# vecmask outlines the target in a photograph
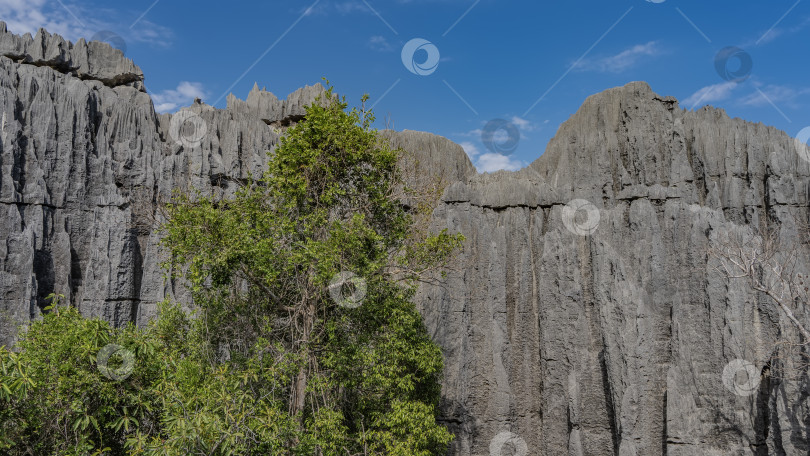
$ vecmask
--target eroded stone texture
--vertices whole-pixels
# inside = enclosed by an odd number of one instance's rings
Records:
[[[808,249],[797,224],[806,223],[809,164],[800,158],[793,139],[773,128],[728,118],[722,110],[705,108],[693,113],[680,110],[675,99],[658,97],[645,83],[633,83],[592,96],[560,129],[543,156],[522,171],[473,176],[448,188],[435,214],[434,227],[461,231],[469,241],[458,262],[461,266],[442,287],[422,287],[419,305],[430,331],[445,352],[444,417],[455,433],[454,454],[489,454],[492,439],[507,430],[525,440],[530,454],[643,455],[807,454],[808,448],[807,375],[793,381],[764,378],[753,396],[739,397],[723,386],[723,368],[738,357],[763,370],[780,339],[801,340],[795,328],[765,297],[751,293],[741,281],[729,284],[707,252],[721,232],[778,227],[785,245],[803,243],[799,269],[807,272]],[[563,207],[573,199],[589,200],[598,210],[596,231],[584,236],[565,228]],[[586,234],[592,226],[586,217],[576,221]],[[806,306],[799,306],[802,321],[809,322]]]
[[[168,200],[174,188],[194,188],[217,195],[232,194],[240,180],[262,172],[280,134],[267,123],[284,122],[287,115],[300,116],[302,107],[324,92],[320,84],[295,91],[279,110],[260,115],[249,109],[218,110],[199,102],[174,114],[156,115],[150,96],[144,92],[142,71],[106,43],[80,41],[75,45],[42,30],[35,37],[10,35],[0,23],[0,103],[2,122],[0,148],[0,269],[0,344],[13,342],[15,327],[39,316],[49,294],[58,292],[87,315],[100,316],[119,326],[131,320],[143,324],[154,314],[156,303],[168,296],[185,297],[182,285],[164,281],[156,231],[156,202]]]
[[[109,86],[130,85],[143,91],[143,72],[129,59],[125,58],[122,52],[102,42],[96,41],[87,42],[81,38],[75,45],[59,36],[40,29],[33,38],[29,33],[22,36],[9,33],[5,22],[0,22],[0,54],[20,63],[51,67],[60,72],[73,74],[82,79],[92,79],[100,81]]]
[[[444,138],[420,132],[383,132],[386,139],[416,154],[419,174],[434,173],[450,182],[434,214],[433,227],[462,232],[468,240],[443,286],[422,286],[417,303],[432,337],[442,346],[445,357],[442,418],[457,436],[451,454],[490,455],[491,445],[514,434],[525,442],[529,454],[576,455],[808,454],[808,380],[763,379],[754,396],[737,396],[722,385],[723,368],[735,358],[764,369],[779,339],[800,340],[796,330],[770,302],[738,282],[728,283],[706,251],[722,232],[779,229],[784,243],[808,243],[798,226],[807,222],[809,164],[800,158],[793,140],[777,129],[730,118],[721,110],[706,108],[693,112],[682,111],[674,98],[656,96],[645,83],[633,83],[592,96],[560,129],[543,156],[522,171],[478,175],[461,148]],[[227,109],[219,110],[200,102],[171,115],[155,113],[138,68],[105,43],[71,43],[41,30],[36,37],[11,35],[0,27],[0,344],[14,341],[14,324],[25,324],[40,314],[48,293],[61,293],[87,315],[99,315],[117,325],[132,321],[145,324],[165,296],[187,299],[181,285],[164,281],[154,220],[156,202],[168,198],[173,188],[195,188],[218,195],[230,195],[249,173],[260,174],[285,128],[302,119],[303,107],[324,92],[322,86],[305,87],[283,101],[256,86],[244,101],[229,96]],[[565,205],[575,199],[588,200],[595,209],[572,217]],[[808,272],[808,251],[803,246],[799,269]],[[796,313],[808,323],[807,309],[801,304]]]

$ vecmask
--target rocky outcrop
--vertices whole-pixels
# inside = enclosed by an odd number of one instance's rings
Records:
[[[164,279],[158,246],[156,202],[168,200],[174,188],[194,188],[217,195],[232,193],[242,178],[261,173],[280,133],[266,123],[281,122],[290,114],[300,115],[300,106],[310,103],[324,91],[320,84],[299,90],[275,112],[258,113],[238,106],[221,111],[199,102],[174,114],[156,115],[150,96],[143,90],[141,70],[104,42],[72,44],[42,30],[35,37],[11,35],[0,25],[0,151],[0,345],[13,342],[16,326],[39,316],[51,292],[60,294],[87,315],[100,316],[119,326],[129,321],[143,323],[154,314],[156,303],[171,295],[183,299],[183,288]]]
[[[280,100],[271,92],[258,88],[258,84],[254,84],[254,88],[249,93],[247,99],[243,101],[230,94],[227,98],[227,110],[244,114],[261,120],[267,124],[278,128],[287,127],[303,119],[305,112],[305,106],[311,104],[314,99],[325,93],[325,89],[319,84],[299,89],[288,96],[286,100]]]
[[[409,168],[405,173],[414,176],[428,176],[440,178],[447,185],[459,181],[466,181],[476,174],[476,170],[461,146],[443,137],[429,133],[407,130],[399,132],[388,130],[381,131],[381,136],[390,142],[392,146],[412,153],[413,160],[407,164]]]
[[[81,38],[75,45],[58,35],[53,35],[41,28],[33,38],[29,33],[22,36],[9,33],[5,22],[0,22],[0,55],[7,57],[19,63],[50,67],[61,73],[68,73],[83,79],[90,79],[100,81],[106,85],[112,87],[123,85],[130,85],[143,91],[143,73],[132,61],[124,57],[122,52],[102,42],[96,41],[87,42]]]
[[[780,341],[804,342],[796,329],[767,299],[750,291],[744,281],[730,281],[716,269],[718,261],[708,254],[721,234],[734,230],[762,233],[768,227],[778,229],[784,246],[801,248],[798,270],[807,272],[810,256],[801,226],[807,219],[809,164],[802,159],[794,140],[776,129],[729,118],[722,110],[707,108],[694,112],[680,110],[675,99],[658,97],[645,83],[633,83],[588,98],[578,112],[563,124],[543,155],[525,170],[473,176],[448,188],[435,214],[434,227],[463,232],[469,240],[456,270],[442,286],[421,288],[419,304],[428,327],[445,352],[444,418],[456,435],[454,454],[485,454],[505,442],[520,454],[621,455],[808,454],[808,378],[802,370],[789,378],[759,374],[776,372],[771,357]],[[740,365],[752,366],[751,396],[727,388],[740,374]],[[803,322],[810,322],[805,302],[797,306]]]
[[[757,372],[779,372],[785,360],[770,359],[779,340],[802,341],[794,326],[767,299],[719,273],[708,251],[729,230],[758,234],[771,227],[779,230],[782,242],[802,249],[797,270],[809,272],[807,240],[800,226],[807,222],[810,167],[791,138],[776,129],[729,118],[722,110],[683,111],[673,98],[657,96],[645,83],[633,83],[592,96],[560,129],[543,156],[522,171],[478,175],[460,147],[443,138],[420,132],[382,132],[390,142],[414,153],[415,174],[440,176],[449,184],[433,217],[433,228],[463,232],[468,242],[442,285],[421,287],[417,302],[429,330],[445,354],[442,419],[456,435],[451,454],[687,455],[696,454],[807,454],[809,450],[808,377],[752,376],[752,395],[729,388],[729,367],[745,363]],[[117,325],[147,322],[164,296],[186,299],[181,285],[164,281],[154,207],[175,189],[192,187],[221,196],[231,194],[241,180],[262,170],[285,128],[300,120],[305,106],[324,91],[320,85],[304,88],[283,101],[255,86],[244,102],[230,95],[226,110],[198,102],[174,114],[155,114],[139,69],[105,43],[70,43],[40,30],[36,37],[11,35],[0,27],[0,344],[14,342],[14,327],[39,316],[49,293],[60,293],[87,315],[99,315]],[[804,302],[795,309],[800,320],[810,322]]]

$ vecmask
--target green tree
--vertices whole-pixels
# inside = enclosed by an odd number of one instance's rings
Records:
[[[249,181],[232,198],[216,199],[196,194],[178,194],[166,208],[164,245],[171,259],[165,266],[177,277],[185,278],[194,299],[193,312],[168,302],[160,305],[159,317],[144,328],[113,328],[99,319],[84,319],[74,308],[57,306],[23,333],[14,352],[0,347],[0,451],[13,455],[118,454],[173,455],[442,455],[453,436],[436,422],[442,354],[429,338],[412,301],[418,281],[434,270],[443,268],[464,239],[459,235],[428,233],[423,222],[428,219],[436,193],[409,188],[402,179],[403,150],[394,150],[371,129],[372,113],[349,107],[329,89],[323,99],[307,108],[306,119],[287,131],[262,177]],[[112,345],[124,357],[100,360]]]
[[[269,372],[261,378],[247,379],[240,387],[252,391],[247,400],[251,409],[265,409],[275,418],[271,441],[292,454],[386,454],[419,455],[442,454],[452,436],[435,422],[442,362],[440,350],[429,338],[412,300],[416,283],[426,271],[446,263],[464,239],[446,232],[418,237],[412,230],[414,212],[426,208],[402,204],[405,199],[417,200],[418,190],[405,186],[398,164],[404,156],[369,128],[374,119],[371,111],[352,109],[329,89],[323,99],[307,108],[306,119],[286,132],[262,177],[243,186],[231,200],[217,200],[199,195],[180,195],[169,207],[164,244],[172,254],[171,270],[184,271],[199,310],[191,326],[199,352],[192,355],[213,367],[218,364],[218,351],[228,351],[230,368],[242,373]],[[358,302],[350,301],[362,291],[366,295]],[[354,280],[339,281],[351,272]],[[246,419],[238,427],[249,429]],[[341,301],[341,292],[350,302]]]
[[[157,356],[158,345],[154,339],[131,326],[113,331],[105,320],[83,318],[74,307],[59,306],[59,297],[54,296],[50,312],[23,332],[14,352],[0,346],[0,454],[29,455],[64,455],[125,454],[125,436],[139,426],[149,427],[157,421],[159,405],[150,391],[162,367]],[[114,344],[122,349],[101,361],[105,370],[99,370],[99,351]]]

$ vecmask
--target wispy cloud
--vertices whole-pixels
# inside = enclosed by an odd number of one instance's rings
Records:
[[[159,47],[169,47],[173,34],[172,30],[164,26],[157,24],[145,19],[141,19],[135,27],[123,29],[125,38],[138,42],[142,42],[151,45]]]
[[[776,27],[767,31],[761,32],[759,36],[742,45],[742,47],[751,47],[757,45],[766,44],[774,41],[783,36],[791,35],[799,32],[810,26],[810,16],[808,16],[795,25],[786,27]]]
[[[480,156],[474,164],[479,172],[494,172],[499,170],[516,171],[528,165],[524,162],[513,158],[514,157],[493,153],[485,153]]]
[[[740,104],[747,106],[754,106],[756,107],[769,106],[773,104],[788,106],[792,108],[799,108],[802,106],[797,100],[803,96],[810,95],[810,88],[797,88],[781,85],[767,85],[752,93],[740,99]]]
[[[455,136],[471,138],[476,138],[480,139],[482,133],[482,129],[478,128],[480,129],[474,129],[466,132],[456,133]]]
[[[160,113],[171,112],[176,110],[181,107],[190,105],[195,98],[204,99],[208,94],[204,88],[202,83],[196,82],[182,81],[176,88],[150,94],[155,105],[155,110]]]
[[[521,138],[526,138],[525,133],[533,131],[541,127],[541,126],[535,124],[530,121],[517,116],[513,116],[508,118],[510,122],[516,126],[521,132]],[[469,138],[481,139],[483,128],[476,128],[468,131],[454,134],[455,136]],[[547,120],[542,123],[547,125],[548,121]],[[486,122],[482,122],[482,127],[486,124]]]
[[[348,1],[344,2],[340,2],[335,4],[335,8],[339,13],[344,14],[348,14],[354,12],[367,12],[369,11],[366,5],[359,1]]]
[[[372,36],[369,40],[367,44],[371,49],[376,51],[383,52],[391,52],[396,48],[383,36],[378,36]]]
[[[90,8],[63,0],[59,2],[48,0],[0,0],[0,19],[6,22],[10,31],[19,34],[29,33],[34,34],[41,28],[74,42],[83,37],[88,40],[101,31],[112,31],[128,42],[142,42],[165,47],[172,37],[172,30],[144,19],[138,22],[137,26],[130,28],[132,18],[118,10],[107,8]],[[133,17],[137,17],[137,11],[131,11]]]
[[[526,166],[524,162],[505,155],[494,153],[482,153],[478,145],[472,142],[466,141],[460,144],[476,168],[478,172],[494,172],[500,170],[516,171]]]
[[[802,97],[810,96],[810,87],[800,88],[775,84],[764,85],[754,80],[745,83],[725,82],[707,86],[702,88],[683,100],[682,106],[692,109],[727,100],[731,105],[746,107],[763,107],[772,106],[781,112],[780,108],[787,107],[800,110],[805,104],[801,102]],[[748,91],[745,95],[738,93],[744,90]]]
[[[331,15],[336,14],[345,15],[357,12],[365,12],[372,13],[369,9],[362,1],[358,0],[356,1],[352,0],[350,1],[321,1],[314,7],[309,7],[299,10],[299,13],[302,13],[307,16],[318,15]]]
[[[574,68],[575,71],[593,71],[607,73],[620,73],[636,65],[644,58],[661,56],[664,52],[658,42],[653,41],[643,44],[639,44],[629,48],[615,55],[604,57],[596,57],[579,61]]]
[[[512,155],[506,155],[488,151],[481,141],[483,128],[478,128],[456,135],[460,137],[469,138],[471,140],[463,141],[460,144],[479,172],[494,172],[500,170],[516,171],[528,165],[526,163],[516,158]],[[541,127],[526,119],[516,116],[512,116],[507,119],[520,131],[521,140],[527,139],[526,132],[531,132]],[[502,143],[509,140],[504,130],[498,130],[493,136],[495,143]]]
[[[700,89],[684,100],[683,99],[682,105],[692,109],[696,107],[705,105],[711,103],[724,100],[730,97],[735,88],[738,87],[738,83],[734,82],[725,82],[707,86]]]
[[[89,20],[79,18],[80,12],[77,8],[67,4],[62,8],[58,3],[45,0],[1,0],[0,5],[0,18],[6,22],[10,31],[20,34],[28,33],[35,34],[39,28],[44,28],[50,32],[59,34],[68,39],[75,40],[83,36],[89,36],[95,33]]]
[[[528,120],[521,118],[517,116],[513,116],[510,121],[522,131],[534,131],[537,127]]]
[[[480,155],[480,151],[475,143],[467,141],[459,143],[464,150],[467,154],[471,161],[473,161]]]

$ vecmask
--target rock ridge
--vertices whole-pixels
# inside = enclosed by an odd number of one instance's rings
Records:
[[[124,57],[123,52],[97,40],[88,42],[82,38],[74,44],[58,35],[51,34],[41,28],[33,38],[29,33],[21,36],[8,32],[6,22],[0,21],[0,55],[7,57],[18,63],[39,66],[47,66],[61,73],[71,74],[83,79],[97,80],[110,87],[126,85],[145,91],[143,84],[144,76],[141,70],[131,60]]]
[[[779,340],[799,340],[794,327],[760,295],[721,276],[707,252],[724,232],[741,232],[753,236],[776,227],[783,242],[799,246],[797,272],[810,273],[810,252],[802,224],[809,221],[810,165],[794,140],[775,128],[731,118],[719,109],[682,110],[674,98],[656,95],[646,83],[635,82],[591,96],[560,128],[543,155],[522,171],[478,174],[461,147],[432,133],[382,131],[383,137],[414,155],[413,174],[444,179],[448,183],[430,226],[464,234],[468,240],[445,281],[420,287],[416,302],[428,330],[445,355],[441,417],[456,436],[450,455],[488,454],[499,441],[522,439],[530,454],[648,455],[807,454],[810,449],[810,379],[762,377],[749,397],[729,390],[727,369],[740,359],[760,370],[782,368],[792,361],[769,358]],[[156,114],[138,67],[104,43],[69,42],[43,31],[19,38],[0,25],[0,334],[0,344],[13,343],[16,327],[40,316],[48,293],[62,293],[87,316],[100,316],[115,324],[146,323],[162,299],[190,300],[181,283],[163,280],[156,207],[178,187],[227,197],[250,175],[262,172],[286,127],[300,120],[304,106],[323,93],[322,85],[308,86],[282,100],[255,85],[244,102],[231,95],[225,110],[198,101],[174,114]],[[798,303],[794,313],[804,322],[810,321],[806,303]]]
[[[474,175],[449,185],[435,214],[433,228],[462,232],[469,238],[458,267],[441,286],[422,286],[418,301],[429,330],[445,353],[444,418],[456,435],[452,454],[485,454],[499,435],[517,436],[533,454],[668,454],[805,454],[808,450],[808,381],[779,378],[757,381],[757,395],[750,401],[729,391],[726,370],[739,361],[764,370],[779,339],[797,339],[796,328],[744,284],[723,278],[708,253],[722,233],[738,231],[755,235],[775,226],[784,245],[802,251],[797,271],[807,274],[810,252],[802,226],[809,219],[810,165],[794,139],[777,129],[730,118],[720,109],[681,110],[674,98],[656,95],[646,83],[635,82],[591,96],[560,128],[543,155],[521,171]],[[810,321],[810,312],[805,302],[796,307],[804,322]]]
[[[322,84],[318,83],[312,86],[306,86],[297,90],[289,95],[286,100],[280,100],[271,92],[259,88],[256,83],[244,101],[237,98],[231,93],[227,98],[227,110],[246,114],[255,117],[276,128],[287,127],[303,119],[305,112],[305,106],[309,105],[326,92]]]

